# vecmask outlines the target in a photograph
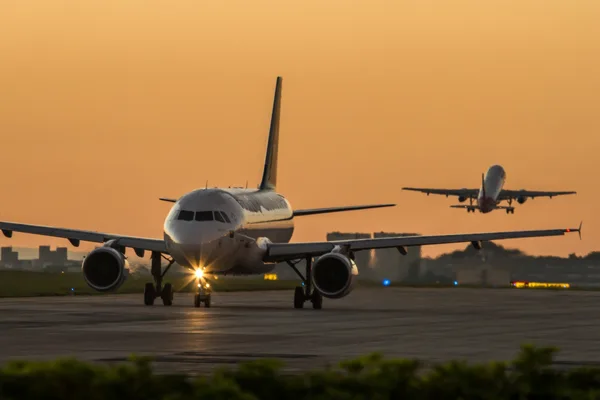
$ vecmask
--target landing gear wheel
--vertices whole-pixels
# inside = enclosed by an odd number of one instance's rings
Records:
[[[204,301],[204,304],[205,308],[210,308],[211,304],[211,296],[209,295],[207,295]]]
[[[313,305],[313,309],[321,309],[323,300],[321,293],[315,290],[313,293],[312,298],[311,300]]]
[[[155,284],[149,283],[146,284],[144,290],[144,305],[153,305],[156,298],[161,297],[164,305],[168,306],[172,305],[173,295],[172,285],[168,283],[163,286],[162,281],[165,275],[174,263],[174,259],[165,257],[159,252],[151,252],[151,274]],[[163,271],[161,266],[161,258],[165,258],[169,263]]]
[[[154,301],[156,297],[156,293],[154,285],[151,283],[147,283],[145,284],[144,293],[144,304],[148,306],[154,305]]]
[[[163,288],[161,295],[162,301],[163,301],[163,305],[167,306],[171,306],[173,301],[173,294],[172,285],[168,282]]]
[[[201,301],[200,300],[200,296],[199,294],[195,294],[194,299],[194,306],[195,308],[199,308],[200,306]]]
[[[305,298],[304,291],[303,287],[297,287],[295,288],[294,297],[294,308],[298,309],[303,308],[303,306]]]

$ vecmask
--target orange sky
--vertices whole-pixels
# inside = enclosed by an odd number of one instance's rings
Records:
[[[503,242],[531,253],[561,255],[599,250],[600,218],[594,208],[599,197],[600,141],[600,3],[596,0],[510,0],[501,2],[422,0],[232,1],[80,0],[8,0],[0,2],[0,148],[3,171],[0,180],[0,219],[159,237],[170,204],[157,201],[158,196],[175,197],[203,185],[256,185],[260,178],[276,75],[284,76],[278,189],[298,208],[395,201],[397,208],[299,218],[293,241],[322,240],[328,230],[419,232],[425,234],[565,227],[584,221],[583,241],[576,236]],[[510,215],[500,212],[484,215],[449,209],[452,199],[402,192],[401,186],[479,187],[481,173],[496,162],[507,169],[507,189],[578,190],[577,196],[529,201]],[[1,245],[66,245],[66,241],[16,234],[12,240],[0,238]],[[457,246],[429,246],[423,253],[434,256]]]

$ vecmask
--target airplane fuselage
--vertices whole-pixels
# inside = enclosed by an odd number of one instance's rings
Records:
[[[487,171],[483,180],[477,199],[479,210],[483,213],[489,213],[495,208],[498,203],[498,197],[502,190],[506,180],[506,174],[504,169],[499,165],[493,165]]]
[[[195,269],[200,268],[211,274],[262,274],[273,270],[275,264],[262,262],[267,243],[272,242],[286,243],[290,241],[294,230],[293,211],[288,201],[281,195],[273,191],[250,189],[199,189],[186,194],[175,203],[164,222],[164,238],[169,252],[178,264]]]

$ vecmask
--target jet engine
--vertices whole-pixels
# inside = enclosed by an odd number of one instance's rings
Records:
[[[462,203],[463,202],[467,200],[467,197],[465,196],[459,196],[458,199],[458,201]]]
[[[522,204],[526,202],[527,198],[523,196],[518,196],[517,198],[517,202],[520,204]]]
[[[105,245],[92,251],[84,258],[82,266],[82,271],[84,279],[88,285],[95,290],[102,292],[117,290],[124,282],[128,275],[129,264],[124,254],[109,245]]]
[[[333,252],[324,255],[316,260],[312,268],[312,278],[315,288],[325,297],[334,299],[344,297],[352,291],[358,271],[357,267],[352,259],[343,254]]]

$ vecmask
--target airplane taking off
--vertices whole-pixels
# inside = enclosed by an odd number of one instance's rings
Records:
[[[127,278],[129,265],[124,251],[130,247],[141,258],[147,250],[151,255],[151,272],[154,282],[145,284],[144,303],[151,306],[159,296],[165,306],[171,306],[173,299],[172,284],[162,282],[166,273],[175,262],[194,271],[198,281],[198,290],[194,298],[194,306],[199,307],[201,303],[210,308],[210,291],[206,278],[211,275],[227,274],[238,275],[263,274],[272,271],[278,262],[286,262],[299,276],[304,285],[296,287],[294,295],[294,308],[302,308],[306,301],[310,301],[315,309],[321,309],[323,297],[335,299],[350,294],[359,271],[354,261],[354,252],[385,248],[395,248],[405,256],[408,247],[450,243],[470,242],[476,248],[480,249],[483,241],[517,238],[559,236],[569,232],[581,232],[581,225],[576,229],[560,229],[401,237],[298,243],[289,243],[293,232],[295,217],[335,212],[394,206],[385,204],[294,210],[284,196],[276,193],[280,110],[282,86],[282,78],[277,77],[275,94],[262,181],[257,189],[221,188],[194,190],[177,199],[160,198],[160,200],[174,203],[164,222],[164,237],[160,239],[136,237],[81,230],[7,222],[0,222],[0,230],[9,238],[16,232],[64,238],[77,248],[82,240],[103,244],[84,257],[82,271],[85,281],[91,288],[102,292],[116,290]],[[306,271],[304,275],[295,267],[302,259],[306,260]],[[168,260],[168,264],[163,270],[160,258]]]
[[[451,205],[450,208],[466,208],[468,212],[474,212],[478,210],[482,213],[488,213],[497,209],[505,209],[507,214],[511,213],[514,214],[514,208],[511,203],[515,200],[520,204],[525,203],[528,198],[545,197],[551,198],[555,196],[563,195],[576,194],[576,191],[560,191],[554,192],[519,190],[510,190],[502,189],[506,180],[506,173],[502,166],[498,165],[493,165],[488,170],[484,177],[482,173],[482,186],[478,189],[441,189],[404,187],[402,190],[422,192],[428,194],[435,194],[449,196],[458,196],[458,201],[463,202],[469,200],[470,205]],[[508,207],[498,204],[505,200],[508,202]],[[475,198],[477,203],[473,204]]]

